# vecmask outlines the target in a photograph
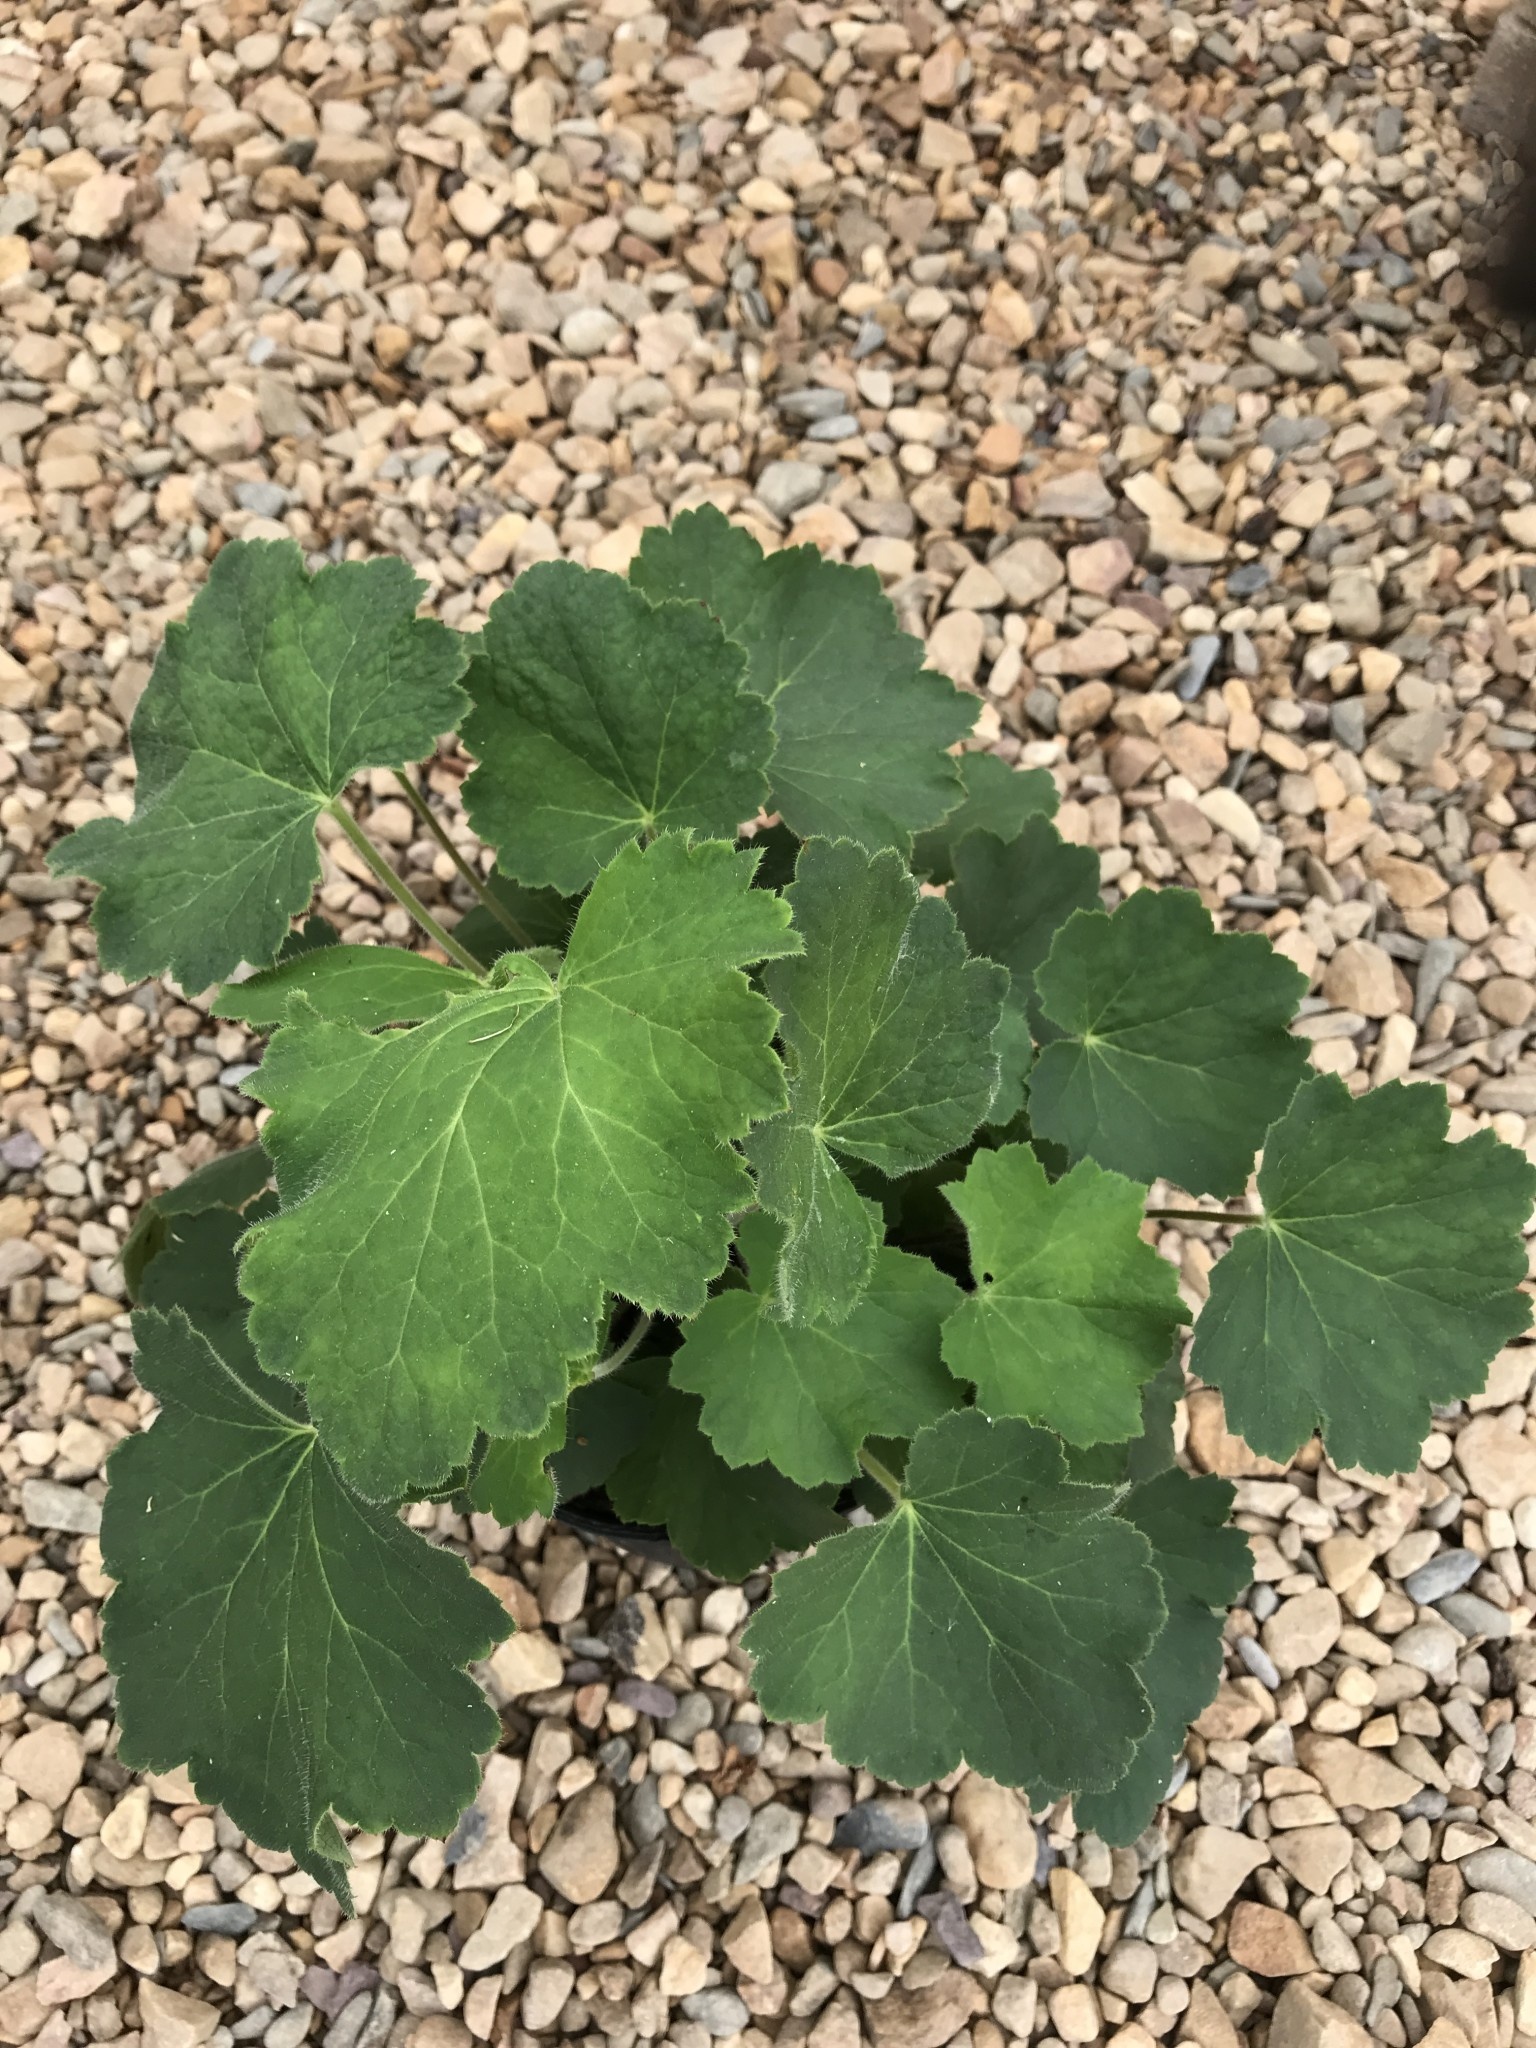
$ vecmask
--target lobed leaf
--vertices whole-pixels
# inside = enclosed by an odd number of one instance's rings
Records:
[[[1127,1441],[1142,1427],[1142,1387],[1160,1371],[1185,1315],[1174,1269],[1140,1238],[1146,1190],[1085,1160],[1053,1184],[1028,1145],[1010,1145],[975,1156],[963,1181],[949,1184],[945,1194],[968,1228],[975,1286],[944,1326],[943,1357],[955,1376],[975,1383],[978,1405],[990,1415],[1017,1416],[1048,1425],[1074,1445]]]
[[[505,1527],[512,1527],[532,1514],[552,1515],[556,1502],[556,1488],[547,1463],[566,1444],[567,1402],[563,1397],[552,1404],[543,1429],[525,1436],[491,1438],[466,1490],[475,1509],[493,1515]]]
[[[1208,913],[1191,892],[1142,890],[1111,914],[1080,912],[1064,923],[1034,981],[1043,1016],[1063,1035],[1041,1048],[1030,1083],[1030,1121],[1037,1134],[1139,1180],[1167,1179],[1191,1191],[1227,1197],[1244,1189],[1265,1129],[1289,1104],[1308,1066],[1308,1045],[1287,1030],[1307,983],[1303,974],[1258,934],[1217,934]]]
[[[487,968],[509,950],[535,950],[548,946],[564,951],[579,904],[553,890],[528,888],[496,869],[485,880],[485,886],[503,914],[477,902],[456,925],[453,937]]]
[[[219,1157],[192,1172],[175,1187],[153,1197],[141,1207],[122,1249],[121,1260],[129,1301],[138,1302],[147,1265],[169,1242],[171,1218],[196,1215],[210,1209],[243,1210],[272,1180],[271,1162],[259,1141]]]
[[[1084,1794],[1073,1801],[1076,1821],[1113,1844],[1132,1843],[1150,1822],[1166,1790],[1189,1723],[1201,1713],[1215,1695],[1220,1680],[1225,1609],[1241,1597],[1253,1576],[1246,1537],[1226,1526],[1235,1490],[1221,1479],[1191,1476],[1175,1467],[1134,1487],[1116,1511],[1147,1537],[1162,1586],[1167,1619],[1137,1671],[1152,1703],[1154,1720],[1125,1775],[1114,1786]]]
[[[783,899],[751,886],[753,857],[667,834],[644,850],[629,845],[600,876],[579,912],[557,984],[533,956],[507,955],[484,990],[456,999],[416,1031],[373,1037],[311,1015],[282,1026],[249,1089],[274,1110],[266,1129],[284,1212],[252,1235],[241,1276],[263,1365],[305,1386],[312,1413],[349,1482],[375,1498],[465,1461],[477,1428],[497,1437],[534,1434],[566,1391],[569,1362],[594,1353],[605,1290],[665,1314],[694,1314],[728,1255],[732,1214],[751,1203],[751,1183],[731,1143],[784,1101],[772,1005],[749,988],[741,967],[798,946]]]
[[[796,1324],[846,1317],[868,1278],[882,1231],[878,1207],[854,1191],[835,1155],[862,1160],[891,1176],[921,1168],[964,1142],[987,1112],[997,1084],[997,1031],[1007,978],[993,963],[969,960],[952,912],[936,897],[922,897],[895,853],[869,854],[850,842],[810,841],[801,854],[789,899],[805,945],[804,957],[769,968],[764,985],[780,1011],[790,1078],[788,1110],[753,1133],[748,1146],[763,1205],[787,1226],[776,1286],[778,1310]]]
[[[227,984],[211,1006],[213,1015],[241,1020],[260,1030],[269,1030],[285,1022],[294,995],[301,995],[315,1016],[372,1030],[393,1023],[415,1023],[439,1014],[453,998],[473,992],[478,985],[474,977],[461,969],[397,947],[335,944],[303,951],[242,982]]]
[[[760,1701],[771,1719],[826,1722],[827,1741],[840,1760],[912,1786],[938,1779],[964,1762],[1000,1782],[1025,1786],[1038,1806],[1071,1789],[1108,1785],[1123,1775],[1152,1724],[1151,1710],[1136,1671],[1163,1623],[1162,1598],[1147,1539],[1110,1513],[1111,1490],[1069,1482],[1059,1443],[1044,1431],[965,1408],[932,1424],[913,1439],[900,1501],[882,1521],[834,1536],[777,1575],[771,1598],[745,1632]]]
[[[479,1755],[497,1742],[497,1718],[463,1667],[485,1656],[509,1626],[503,1609],[454,1556],[427,1544],[349,1489],[329,1460],[294,1390],[262,1373],[239,1341],[221,1352],[180,1313],[134,1315],[138,1378],[162,1405],[153,1429],[122,1441],[111,1455],[102,1531],[103,1568],[118,1582],[104,1609],[103,1652],[116,1677],[121,1761],[131,1769],[167,1770],[185,1763],[202,1799],[222,1805],[240,1829],[287,1853],[350,1911],[347,1853],[333,1815],[373,1830],[444,1836],[477,1791]]]
[[[923,644],[903,631],[873,569],[834,564],[809,545],[765,555],[754,538],[710,505],[646,530],[629,574],[631,582],[651,599],[688,599],[704,605],[746,653],[746,683],[771,705],[777,742],[771,766],[772,805],[799,836],[849,837],[870,849],[909,849],[912,833],[937,824],[961,799],[960,776],[946,750],[967,736],[974,722],[974,703],[925,667]]]
[[[715,1296],[689,1326],[671,1367],[672,1385],[703,1398],[701,1425],[721,1457],[733,1468],[767,1462],[804,1487],[854,1477],[859,1447],[872,1432],[907,1436],[956,1405],[960,1396],[940,1357],[940,1327],[959,1299],[959,1289],[929,1261],[885,1247],[878,1251],[869,1284],[851,1313],[837,1324],[788,1325],[776,1314],[772,1287],[783,1231],[766,1216],[755,1214],[744,1219],[737,1239],[751,1275],[752,1289],[731,1289]]]
[[[466,810],[480,837],[497,848],[501,866],[525,884],[547,886],[569,896],[585,887],[621,846],[641,835],[677,828],[729,836],[757,813],[768,791],[767,765],[774,746],[772,715],[760,696],[743,686],[744,656],[697,605],[649,601],[620,577],[566,563],[543,563],[526,570],[493,605],[466,683],[475,704],[462,736],[480,763],[464,786]]]
[[[131,736],[138,772],[135,816],[89,822],[51,853],[53,873],[85,876],[102,885],[94,916],[102,965],[132,981],[169,971],[190,991],[226,977],[244,961],[261,966],[274,959],[321,875],[314,820],[359,769],[414,763],[457,724],[467,700],[458,683],[465,657],[457,635],[414,614],[424,587],[399,558],[330,565],[310,575],[294,542],[232,542],[219,553],[184,622],[172,624],[133,718]]]
[[[1060,801],[1053,775],[1046,769],[1017,770],[990,752],[968,752],[958,757],[957,765],[965,792],[962,802],[937,826],[919,835],[913,847],[913,870],[935,884],[945,884],[955,879],[954,856],[960,841],[973,832],[984,832],[1005,843],[1014,841],[1032,818],[1053,819]]]
[[[1519,1288],[1528,1267],[1521,1233],[1536,1200],[1536,1167],[1485,1129],[1455,1145],[1446,1141],[1450,1110],[1443,1088],[1394,1083],[1355,1098],[1335,1076],[1320,1076],[1301,1088],[1285,1117],[1269,1131],[1258,1179],[1264,1219],[1245,1229],[1213,1271],[1210,1297],[1198,1320],[1190,1369],[1223,1392],[1228,1423],[1261,1454],[1285,1461],[1317,1427],[1335,1465],[1386,1472],[1412,1469],[1430,1425],[1430,1407],[1479,1392],[1491,1357],[1529,1325],[1531,1304]]]

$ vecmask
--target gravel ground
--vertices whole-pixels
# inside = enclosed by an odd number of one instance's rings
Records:
[[[1263,929],[1314,978],[1301,1029],[1352,1089],[1406,1073],[1445,1080],[1460,1134],[1484,1123],[1536,1155],[1536,456],[1526,364],[1465,273],[1489,178],[1454,117],[1492,11],[1375,0],[1236,0],[1231,8],[797,0],[766,6],[517,0],[421,8],[239,0],[39,1],[0,15],[0,865],[0,1280],[7,1290],[0,1536],[0,2043],[464,2048],[544,2039],[829,2048],[1005,2048],[1006,2041],[1512,2048],[1536,2028],[1536,1453],[1530,1345],[1500,1358],[1487,1396],[1438,1418],[1418,1473],[1392,1483],[1248,1458],[1203,1389],[1185,1404],[1190,1459],[1236,1477],[1256,1583],[1229,1623],[1228,1676],[1154,1829],[1117,1851],[973,1777],[902,1797],[833,1763],[813,1730],[764,1724],[736,1635],[763,1582],[722,1589],[546,1530],[419,1510],[413,1519],[468,1552],[523,1626],[485,1672],[508,1738],[452,1844],[359,1838],[357,1920],[169,1778],[137,1783],[115,1761],[110,1683],[98,1653],[101,1462],[141,1419],[116,1256],[139,1202],[255,1129],[240,1085],[259,1049],[196,998],[99,974],[82,896],[41,869],[62,830],[132,803],[124,729],[160,637],[227,536],[293,534],[313,550],[406,553],[451,623],[470,627],[516,570],[556,554],[622,568],[645,524],[708,496],[759,530],[874,566],[938,665],[978,692],[977,742],[1059,776],[1064,830],[1100,850],[1107,901],[1148,883],[1191,882],[1231,926]],[[450,922],[453,873],[382,775],[360,793],[375,834]],[[344,843],[330,843],[321,904],[347,938],[409,935]],[[1160,1244],[1198,1300],[1216,1247],[1170,1230]],[[453,830],[464,761],[450,749],[427,774]]]

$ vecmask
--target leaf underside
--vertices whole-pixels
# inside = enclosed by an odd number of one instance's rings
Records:
[[[244,961],[261,966],[274,959],[321,875],[313,825],[320,811],[363,767],[396,767],[421,759],[458,721],[467,701],[457,681],[465,660],[460,639],[440,624],[413,616],[425,586],[396,558],[330,565],[310,576],[296,543],[234,542],[221,551],[184,622],[171,625],[130,727],[139,780],[133,821],[103,819],[86,824],[49,856],[53,873],[85,876],[102,885],[95,912],[101,963],[131,981],[168,972],[194,992],[227,976]]]
[[[1527,1265],[1520,1233],[1536,1200],[1536,1167],[1486,1129],[1455,1145],[1446,1141],[1449,1105],[1442,1089],[1395,1082],[1355,1099],[1336,1076],[1310,1080],[1268,1135],[1258,1181],[1266,1221],[1243,1231],[1213,1271],[1210,1297],[1197,1323],[1190,1369],[1223,1392],[1228,1423],[1263,1455],[1284,1461],[1318,1427],[1335,1465],[1384,1472],[1411,1470],[1430,1426],[1430,1406],[1479,1392],[1491,1357],[1529,1325],[1531,1304],[1519,1290]]]
[[[961,800],[963,786],[947,749],[967,736],[975,720],[974,705],[946,679],[925,669],[923,644],[902,630],[873,570],[830,563],[809,545],[766,555],[750,534],[707,506],[680,514],[668,528],[648,527],[630,571],[630,581],[652,599],[677,598],[703,604],[747,654],[747,685],[771,704],[777,743],[771,766],[772,805],[799,836],[851,837],[867,848],[908,850],[913,832],[937,825]]]
[[[922,898],[897,854],[870,855],[850,842],[811,841],[803,849],[789,896],[805,955],[769,968],[764,985],[780,1012],[790,1078],[788,1110],[753,1133],[748,1148],[764,1206],[787,1227],[776,1288],[779,1311],[798,1324],[847,1316],[868,1278],[882,1230],[877,1206],[857,1193],[837,1162],[838,1153],[895,1176],[923,1167],[965,1141],[988,1112],[998,1073],[995,1037],[1007,984],[1005,972],[991,963],[968,960],[952,912],[937,897]]]
[[[477,1428],[497,1437],[535,1434],[566,1389],[568,1363],[594,1353],[605,1290],[665,1314],[693,1314],[728,1255],[731,1213],[750,1205],[751,1184],[730,1143],[783,1102],[772,1006],[749,988],[741,967],[797,945],[782,898],[751,887],[753,856],[667,834],[645,849],[628,846],[599,878],[578,916],[557,984],[530,955],[507,955],[489,984],[411,1032],[373,1036],[310,1016],[284,1025],[249,1088],[274,1111],[265,1131],[285,1208],[252,1236],[241,1274],[258,1351],[267,1369],[305,1385],[311,1412],[350,1483],[377,1499],[466,1461]]]
[[[416,1023],[440,1013],[454,997],[469,994],[477,987],[474,977],[463,970],[396,947],[337,944],[303,952],[245,980],[223,987],[213,1005],[213,1015],[242,1020],[263,1031],[284,1023],[295,995],[301,995],[313,1014],[329,1021],[350,1023],[369,1031],[391,1023]]]
[[[1069,1150],[1147,1183],[1161,1176],[1192,1192],[1226,1197],[1243,1191],[1267,1126],[1284,1111],[1307,1069],[1308,1046],[1287,1029],[1307,985],[1304,975],[1258,934],[1217,934],[1208,913],[1191,892],[1142,890],[1113,912],[1078,912],[1063,925],[1034,980],[1043,1015],[1062,1035],[1042,1048],[1031,1076],[1029,1103],[1033,1130]]]

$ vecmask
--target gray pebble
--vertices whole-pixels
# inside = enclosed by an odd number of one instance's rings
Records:
[[[99,1535],[102,1513],[101,1503],[79,1489],[43,1479],[27,1479],[21,1485],[21,1505],[26,1520],[31,1527],[74,1534]]]
[[[1222,653],[1222,640],[1219,634],[1199,634],[1190,642],[1183,672],[1177,685],[1177,694],[1183,701],[1192,701],[1197,698],[1210,680]]]
[[[806,431],[806,439],[819,442],[836,442],[852,438],[860,432],[858,422],[852,415],[843,413],[829,419],[815,422]]]
[[[290,494],[281,486],[269,481],[240,481],[234,485],[233,495],[238,506],[258,516],[277,519],[286,510]]]
[[[1452,1626],[1468,1637],[1505,1638],[1511,1633],[1511,1618],[1505,1611],[1478,1595],[1468,1592],[1457,1592],[1438,1602],[1438,1610]]]
[[[1514,1900],[1530,1912],[1536,1912],[1536,1863],[1504,1845],[1483,1848],[1461,1860],[1457,1867],[1473,1889],[1494,1892]]]
[[[625,1806],[625,1827],[636,1847],[644,1847],[657,1840],[666,1832],[669,1824],[660,1803],[655,1777],[647,1776],[634,1787]]]
[[[778,519],[788,519],[821,496],[829,479],[829,472],[818,465],[803,461],[786,460],[769,463],[755,482],[755,493],[764,506]]]
[[[799,1842],[802,1829],[802,1816],[776,1802],[770,1802],[756,1811],[746,1832],[738,1858],[734,1882],[739,1885],[750,1882],[774,1861],[792,1852]]]
[[[777,401],[777,410],[796,419],[810,422],[823,421],[837,416],[846,410],[848,401],[843,392],[825,387],[810,386],[786,394]]]
[[[748,1802],[738,1794],[729,1794],[719,1802],[715,1812],[714,1831],[716,1839],[724,1843],[735,1841],[745,1833],[752,1816],[752,1810]]]
[[[64,1894],[45,1894],[37,1898],[31,1915],[37,1928],[65,1954],[71,1962],[84,1969],[99,1969],[113,1960],[115,1952],[112,1935],[102,1919],[83,1900]]]
[[[1403,1591],[1418,1605],[1430,1605],[1461,1589],[1480,1569],[1481,1561],[1473,1552],[1463,1549],[1447,1549],[1436,1554],[1403,1581]]]
[[[985,1949],[973,1930],[958,1900],[952,1892],[941,1890],[925,1895],[917,1901],[918,1910],[931,1926],[940,1943],[955,1963],[963,1968],[971,1968],[985,1959]]]
[[[669,1688],[657,1682],[630,1677],[620,1681],[614,1692],[614,1698],[621,1705],[661,1721],[668,1721],[678,1712],[678,1696]]]
[[[937,1850],[931,1835],[911,1855],[897,1898],[897,1912],[899,1918],[910,1918],[916,1908],[916,1900],[925,1893],[937,1867]]]
[[[1422,1027],[1435,1003],[1443,984],[1466,950],[1462,942],[1450,937],[1428,939],[1416,976],[1413,1021]]]
[[[748,2008],[737,1993],[723,1986],[716,1986],[690,1994],[680,2000],[681,2007],[686,2016],[704,2027],[714,2039],[727,2039],[743,2031],[749,2020]]]
[[[301,2004],[296,2004],[290,2008],[277,2014],[262,2036],[264,2048],[297,2048],[307,2035],[310,2019],[309,2011]]]
[[[258,1916],[253,1907],[240,1900],[187,1907],[182,1913],[181,1924],[191,1932],[219,1934],[238,1937],[248,1933],[255,1924]]]
[[[1251,1674],[1257,1678],[1268,1690],[1278,1691],[1281,1681],[1279,1672],[1268,1654],[1255,1637],[1238,1636],[1236,1644],[1239,1659]]]
[[[682,1744],[688,1744],[713,1724],[714,1708],[709,1696],[700,1690],[681,1696],[665,1726],[665,1732],[669,1739]]]
[[[865,1801],[853,1807],[839,1820],[834,1837],[834,1847],[855,1847],[863,1854],[914,1849],[926,1842],[930,1832],[927,1814],[915,1799],[884,1797]]]

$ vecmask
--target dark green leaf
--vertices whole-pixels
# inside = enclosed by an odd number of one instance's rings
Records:
[[[306,917],[301,924],[290,931],[278,952],[277,960],[280,964],[322,948],[334,946],[340,943],[338,930],[328,918],[317,913]]]
[[[1258,934],[1217,935],[1207,912],[1191,892],[1142,890],[1111,914],[1079,912],[1062,927],[1035,982],[1044,1015],[1065,1035],[1041,1049],[1030,1085],[1030,1115],[1036,1132],[1143,1182],[1163,1177],[1192,1192],[1226,1196],[1242,1192],[1267,1125],[1284,1111],[1306,1071],[1308,1046],[1287,1029],[1306,987],[1305,977]]]
[[[527,883],[575,894],[629,840],[661,830],[688,829],[729,837],[757,812],[768,791],[767,764],[773,749],[772,715],[755,692],[743,687],[743,654],[696,605],[652,604],[622,578],[567,563],[543,563],[526,570],[494,605],[466,680],[475,706],[462,731],[465,743],[481,762],[463,789],[469,818],[482,838],[497,848],[501,867]]]
[[[456,725],[467,701],[457,682],[465,660],[457,635],[413,615],[425,587],[399,558],[330,565],[310,577],[294,542],[232,542],[220,552],[184,623],[171,625],[130,729],[139,778],[133,821],[101,820],[86,824],[49,857],[54,873],[84,875],[103,886],[95,914],[102,964],[132,981],[169,971],[190,991],[227,977],[243,961],[264,966],[276,956],[320,875],[314,820],[360,768],[414,763]]]
[[[1116,1512],[1147,1536],[1162,1584],[1168,1619],[1138,1671],[1153,1706],[1154,1721],[1125,1776],[1108,1789],[1086,1793],[1074,1802],[1076,1822],[1114,1844],[1133,1842],[1151,1820],[1166,1789],[1189,1722],[1202,1712],[1216,1693],[1221,1674],[1224,1609],[1240,1597],[1253,1576],[1247,1541],[1239,1531],[1225,1527],[1235,1493],[1228,1483],[1211,1477],[1193,1478],[1175,1467],[1135,1487]]]
[[[455,928],[454,937],[487,968],[510,949],[565,948],[579,904],[553,890],[527,888],[512,877],[493,871],[484,885],[510,919],[516,930],[482,903],[471,908]]]
[[[145,1268],[167,1242],[169,1218],[216,1208],[242,1210],[272,1179],[271,1163],[261,1145],[256,1143],[212,1160],[186,1177],[175,1187],[153,1197],[141,1208],[122,1250],[121,1261],[130,1301],[138,1302]]]
[[[958,765],[965,790],[964,800],[940,825],[918,836],[912,862],[915,871],[937,885],[954,880],[954,852],[960,841],[971,832],[983,831],[1006,843],[1014,840],[1032,817],[1053,818],[1060,804],[1054,777],[1045,769],[1015,770],[991,752],[970,752],[959,757]]]
[[[869,1274],[880,1235],[879,1210],[855,1192],[835,1161],[839,1152],[894,1176],[926,1165],[965,1141],[988,1110],[998,1073],[994,1043],[1007,977],[992,963],[969,961],[951,911],[937,897],[922,898],[896,854],[869,855],[850,842],[811,841],[802,852],[789,899],[806,946],[803,958],[769,968],[764,984],[780,1011],[790,1074],[790,1109],[752,1135],[749,1147],[764,1206],[788,1226],[777,1286],[779,1309],[794,1323],[841,1319],[850,1312]]]
[[[557,985],[532,955],[505,955],[487,986],[411,1032],[372,1036],[309,1016],[279,1029],[250,1090],[275,1111],[264,1132],[285,1201],[283,1215],[253,1235],[241,1275],[263,1364],[305,1385],[312,1412],[350,1483],[381,1499],[465,1461],[477,1428],[497,1437],[537,1433],[567,1387],[569,1364],[596,1352],[604,1290],[665,1314],[694,1314],[728,1255],[732,1214],[751,1204],[751,1184],[731,1142],[784,1100],[771,1005],[748,988],[742,965],[797,946],[783,899],[751,886],[753,860],[716,841],[693,845],[675,833],[619,854],[582,904]]]
[[[1039,1807],[1069,1790],[1106,1786],[1123,1775],[1151,1724],[1151,1709],[1135,1671],[1162,1626],[1163,1605],[1147,1539],[1109,1513],[1110,1491],[1069,1482],[1059,1443],[1044,1431],[968,1408],[938,1421],[914,1438],[901,1501],[883,1521],[838,1535],[778,1575],[769,1604],[752,1621],[743,1643],[756,1660],[756,1688],[765,1712],[774,1720],[826,1721],[827,1742],[841,1761],[908,1785],[928,1784],[967,1762],[996,1781],[1025,1786]]]
[[[143,1306],[167,1314],[179,1308],[227,1361],[253,1371],[256,1364],[247,1329],[248,1306],[238,1290],[236,1248],[248,1227],[276,1213],[277,1197],[269,1191],[255,1198],[242,1213],[220,1207],[167,1219],[165,1242],[143,1272],[140,1299]]]
[[[963,1181],[950,1185],[947,1196],[968,1227],[976,1287],[944,1327],[944,1358],[953,1373],[976,1384],[978,1405],[991,1415],[1019,1416],[1048,1425],[1075,1445],[1128,1440],[1141,1428],[1141,1389],[1162,1367],[1179,1325],[1186,1320],[1174,1269],[1139,1237],[1146,1190],[1085,1160],[1053,1184],[1027,1144],[977,1153]]]
[[[498,1720],[463,1667],[487,1654],[509,1625],[500,1604],[471,1578],[460,1560],[409,1533],[390,1510],[367,1505],[346,1487],[323,1450],[294,1389],[217,1350],[183,1316],[135,1315],[138,1377],[162,1405],[154,1428],[124,1440],[112,1453],[102,1533],[103,1567],[118,1582],[104,1609],[104,1653],[118,1680],[119,1761],[132,1770],[187,1767],[200,1795],[266,1846],[286,1851],[350,1911],[346,1857],[333,1814],[375,1832],[446,1835],[479,1785],[478,1756],[497,1742]]]
[[[746,651],[748,685],[771,703],[777,744],[771,767],[772,806],[799,835],[847,836],[874,850],[888,845],[906,853],[913,832],[937,824],[961,798],[959,775],[946,749],[967,736],[975,720],[975,704],[925,667],[922,643],[903,632],[873,570],[829,563],[810,545],[765,555],[751,535],[708,506],[681,514],[669,528],[647,528],[630,579],[649,597],[691,599],[703,604]]]
[[[225,985],[214,1002],[213,1015],[242,1020],[263,1031],[285,1022],[293,996],[301,993],[316,1016],[372,1030],[391,1023],[414,1023],[439,1014],[453,997],[473,992],[478,983],[465,971],[392,946],[338,945],[307,951],[241,982]]]
[[[1531,1304],[1519,1288],[1528,1268],[1521,1233],[1536,1199],[1536,1167],[1485,1129],[1457,1144],[1446,1143],[1449,1109],[1441,1087],[1394,1083],[1355,1099],[1336,1076],[1309,1081],[1268,1135],[1258,1181],[1265,1220],[1244,1231],[1213,1271],[1210,1299],[1198,1319],[1190,1370],[1223,1392],[1229,1426],[1261,1454],[1283,1461],[1318,1427],[1334,1464],[1385,1472],[1411,1470],[1430,1426],[1430,1404],[1452,1402],[1481,1390],[1490,1358],[1529,1325]]]
[[[566,1441],[567,1403],[563,1399],[553,1404],[544,1429],[530,1436],[493,1438],[487,1445],[477,1471],[466,1489],[475,1509],[493,1515],[502,1525],[510,1528],[533,1513],[549,1516],[555,1507],[556,1491],[547,1463],[560,1450]]]
[[[650,1423],[655,1389],[665,1382],[665,1362],[652,1359],[633,1360],[622,1372],[583,1384],[573,1391],[568,1405],[565,1444],[550,1461],[559,1501],[574,1500],[604,1484],[617,1465],[641,1441]]]
[[[868,1287],[851,1314],[835,1325],[790,1326],[774,1313],[772,1289],[782,1230],[758,1213],[744,1220],[738,1240],[752,1277],[753,1291],[734,1289],[715,1296],[691,1324],[670,1369],[673,1386],[703,1397],[703,1427],[721,1456],[733,1467],[767,1462],[804,1487],[851,1477],[858,1471],[857,1449],[874,1429],[907,1436],[957,1404],[960,1391],[942,1367],[939,1329],[959,1298],[958,1287],[927,1260],[889,1249],[879,1250]]]

